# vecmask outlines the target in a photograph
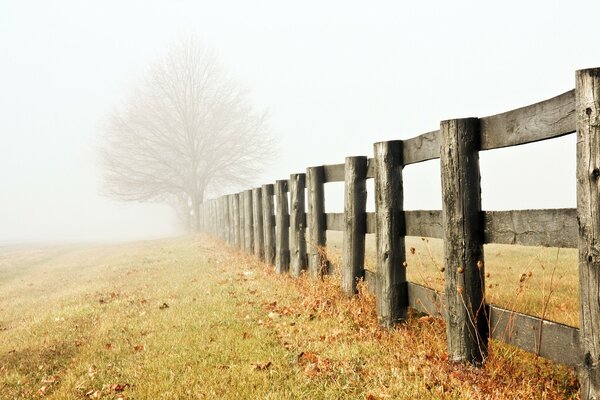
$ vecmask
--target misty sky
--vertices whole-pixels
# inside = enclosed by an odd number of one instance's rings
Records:
[[[256,108],[269,111],[271,129],[280,142],[281,154],[255,184],[268,183],[305,170],[307,166],[343,162],[348,155],[372,155],[372,142],[388,139],[404,139],[438,128],[441,119],[495,114],[552,97],[573,88],[575,70],[600,66],[599,2],[505,1],[490,6],[478,1],[385,2],[185,1],[46,1],[0,0],[0,242],[121,240],[175,234],[175,218],[168,206],[127,204],[102,197],[96,149],[106,115],[126,98],[129,90],[141,79],[149,63],[165,54],[168,45],[184,35],[196,35],[214,49],[225,66],[250,90]],[[575,207],[575,141],[573,135],[558,140],[481,153],[483,207],[489,209]],[[437,160],[405,168],[405,209],[441,209],[439,164]],[[342,184],[327,184],[327,211],[342,210]]]

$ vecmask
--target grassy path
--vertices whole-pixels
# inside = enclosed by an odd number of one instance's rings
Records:
[[[373,299],[367,295],[352,299],[340,298],[334,279],[316,284],[307,279],[294,280],[273,274],[264,266],[231,252],[204,238],[185,238],[107,246],[72,246],[30,249],[0,249],[0,398],[105,399],[191,399],[195,398],[328,399],[348,398],[369,399],[569,398],[577,395],[572,371],[496,343],[484,370],[449,365],[446,360],[444,324],[439,320],[418,317],[390,332],[378,329],[373,312]]]

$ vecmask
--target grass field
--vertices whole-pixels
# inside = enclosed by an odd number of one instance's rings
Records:
[[[577,259],[577,249],[566,249],[531,247],[508,245],[491,244],[484,246],[486,275],[486,295],[488,302],[513,310],[548,319],[577,327],[579,326],[579,283]],[[444,274],[441,269],[444,265],[443,254],[443,243],[441,239],[425,239],[410,237],[406,238],[407,259],[407,280],[442,290],[444,283]],[[367,235],[366,246],[366,268],[375,271],[376,252],[374,235]],[[334,254],[339,254],[342,241],[342,232],[327,231],[328,244]]]
[[[418,316],[390,331],[378,328],[374,311],[374,299],[366,293],[351,299],[340,296],[336,277],[316,283],[304,277],[296,280],[274,274],[271,269],[202,236],[102,246],[68,246],[0,249],[0,399],[39,398],[66,399],[183,399],[194,398],[337,399],[342,398],[373,399],[574,398],[578,395],[573,371],[499,343],[492,343],[490,357],[482,370],[447,363],[444,321]],[[427,254],[418,249],[425,271]],[[530,287],[521,295],[524,299],[533,292]],[[419,261],[410,259],[409,272]],[[434,255],[440,250],[430,243]],[[522,265],[510,267],[519,273]],[[424,271],[410,277],[426,276]],[[489,257],[486,265],[493,270]]]

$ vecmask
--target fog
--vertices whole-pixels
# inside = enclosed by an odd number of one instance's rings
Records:
[[[212,48],[229,71],[249,89],[255,107],[269,111],[271,132],[279,139],[280,154],[255,184],[270,183],[313,165],[343,162],[346,155],[372,155],[373,142],[390,139],[406,139],[438,128],[440,119],[491,115],[549,98],[574,88],[574,70],[600,66],[597,20],[599,2],[504,1],[494,6],[475,1],[443,2],[386,2],[366,3],[343,1],[318,2],[244,1],[103,1],[0,1],[0,243],[124,240],[178,235],[175,215],[168,205],[125,203],[103,197],[97,150],[106,116],[126,99],[131,88],[142,78],[150,62],[164,55],[168,46],[183,35],[195,35]],[[575,207],[575,141],[573,135],[558,140],[481,153],[483,205],[485,209]],[[405,205],[407,209],[441,208],[439,160],[405,168]],[[343,185],[327,184],[327,211],[341,210]]]

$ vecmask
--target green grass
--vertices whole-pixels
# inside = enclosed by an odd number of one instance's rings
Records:
[[[572,371],[505,345],[493,343],[487,365],[482,370],[448,364],[445,349],[445,328],[442,320],[417,317],[389,332],[378,327],[374,313],[374,299],[366,293],[351,299],[340,296],[337,277],[314,283],[305,276],[295,280],[274,274],[270,268],[204,237],[183,238],[105,246],[69,246],[38,248],[5,248],[0,250],[0,398],[105,399],[191,399],[195,398],[336,399],[341,398],[372,399],[568,398],[575,397],[577,388]]]

